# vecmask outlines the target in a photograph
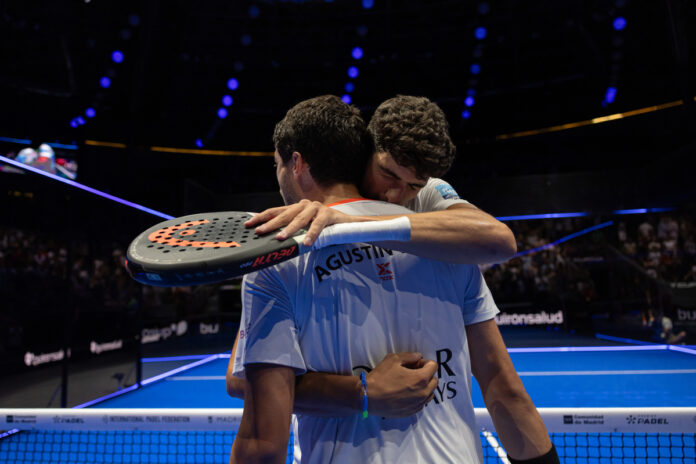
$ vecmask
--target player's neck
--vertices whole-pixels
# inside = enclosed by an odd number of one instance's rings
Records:
[[[312,201],[318,201],[324,204],[329,204],[348,199],[361,197],[358,189],[355,185],[346,183],[339,183],[327,187],[321,186],[316,186],[316,188],[305,197]]]

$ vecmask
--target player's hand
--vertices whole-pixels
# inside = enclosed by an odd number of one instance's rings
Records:
[[[330,225],[339,223],[352,222],[351,216],[332,209],[319,202],[306,200],[302,200],[292,205],[268,209],[256,215],[243,224],[248,228],[255,227],[255,232],[260,235],[271,232],[279,228],[284,227],[275,237],[279,240],[285,240],[304,227],[308,230],[303,243],[306,246],[312,246],[323,229]]]
[[[435,374],[437,370],[437,363],[431,360],[424,359],[420,353],[409,352],[390,354],[367,375],[368,406],[370,415],[386,417],[404,417],[409,416],[421,410],[433,397],[438,380]]]

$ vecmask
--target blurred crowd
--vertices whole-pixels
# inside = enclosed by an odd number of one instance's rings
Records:
[[[663,214],[623,216],[611,226],[559,243],[555,241],[602,222],[595,216],[508,222],[517,239],[518,257],[501,264],[482,266],[485,278],[497,302],[503,305],[525,304],[540,309],[583,307],[624,301],[626,307],[639,308],[643,326],[654,331],[665,327],[663,297],[657,289],[661,282],[696,282],[696,229],[693,214]],[[116,242],[94,243],[84,240],[65,241],[43,231],[26,231],[0,226],[0,298],[16,311],[0,311],[0,324],[7,328],[19,325],[23,309],[34,308],[34,312],[40,314],[69,299],[82,312],[91,312],[125,310],[133,313],[137,307],[142,307],[147,320],[171,320],[190,317],[217,310],[221,301],[217,286],[158,288],[139,285],[128,276],[124,266],[124,247]]]
[[[601,259],[602,251],[593,241],[583,240],[581,243],[570,241],[555,245],[553,242],[594,224],[586,217],[576,218],[550,219],[527,221],[513,221],[507,224],[516,236],[519,257],[500,264],[483,267],[485,278],[497,301],[502,303],[528,301],[537,304],[545,304],[569,301],[573,302],[592,301],[597,297],[594,281],[583,263]]]
[[[210,289],[193,289],[189,287],[167,288],[142,286],[129,277],[125,268],[124,248],[114,243],[96,243],[83,240],[62,241],[47,233],[0,227],[0,297],[4,308],[0,313],[0,350],[20,347],[33,337],[47,339],[53,337],[52,331],[58,334],[62,333],[62,320],[70,313],[75,327],[82,327],[86,330],[96,324],[104,330],[118,326],[130,331],[127,321],[134,321],[137,308],[143,308],[144,324],[164,324],[202,314],[213,301]]]
[[[54,238],[49,234],[4,228],[0,228],[0,272],[4,282],[13,282],[16,287],[40,289],[55,286],[70,289],[72,294],[84,303],[85,308],[107,306],[125,306],[132,303],[138,288],[128,276],[124,267],[124,254],[121,248],[115,247],[108,251],[109,246],[81,241],[65,242]],[[32,295],[23,295],[25,299]]]
[[[685,214],[665,214],[655,215],[642,215],[626,221],[619,222],[617,229],[617,244],[622,253],[641,264],[649,276],[671,282],[696,282],[696,229],[693,216]]]
[[[599,239],[594,235],[580,237],[555,245],[554,241],[597,224],[597,220],[587,217],[522,221],[513,221],[508,223],[516,237],[519,256],[504,263],[483,267],[487,283],[498,301],[545,301],[551,298],[591,301],[597,298],[597,285],[588,269],[588,264],[604,261],[608,258],[608,247],[618,251],[631,262],[640,267],[647,277],[668,282],[696,282],[696,229],[693,216],[689,214],[664,214],[629,216],[607,228]]]

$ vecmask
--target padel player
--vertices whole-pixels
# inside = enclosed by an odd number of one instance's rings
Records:
[[[362,380],[363,413],[340,417],[299,416],[299,436],[304,462],[482,462],[481,448],[471,400],[471,372],[475,374],[504,448],[516,459],[535,458],[535,462],[558,462],[543,424],[512,366],[493,318],[498,311],[476,265],[449,264],[371,245],[352,244],[318,250],[247,276],[243,285],[243,335],[240,339],[235,374],[246,375],[245,409],[231,455],[232,462],[284,462],[295,388],[295,376],[310,370],[347,374],[368,371],[389,352],[418,351],[438,359],[438,380],[449,394],[412,417],[388,419],[369,414],[369,389]],[[402,214],[405,210],[394,204],[358,199],[355,183],[371,153],[371,140],[357,111],[334,96],[306,100],[292,108],[274,131],[278,180],[285,200],[289,204],[305,199],[322,202],[351,215]],[[317,269],[334,262],[328,277]]]
[[[375,140],[376,152],[371,158],[362,180],[361,192],[364,196],[401,205],[418,214],[407,214],[411,223],[411,241],[391,244],[394,248],[424,257],[465,264],[482,264],[505,261],[516,253],[516,244],[513,234],[506,225],[459,197],[456,191],[446,182],[438,178],[449,170],[455,158],[455,147],[450,138],[446,116],[438,106],[426,98],[400,95],[385,101],[376,110],[368,127]],[[316,202],[304,200],[293,205],[268,209],[246,222],[248,227],[256,226],[256,232],[261,234],[285,227],[278,235],[278,239],[285,239],[301,228],[308,227],[305,245],[311,245],[324,227],[333,223],[369,221],[391,219],[394,215],[376,217],[347,215]]]
[[[411,224],[411,241],[388,244],[392,248],[430,258],[465,264],[479,264],[505,260],[516,252],[515,238],[507,226],[460,198],[449,184],[438,178],[448,171],[454,161],[455,148],[450,138],[445,114],[436,104],[424,97],[398,96],[381,103],[367,126],[375,141],[376,149],[362,178],[362,193],[368,197],[402,205],[415,212],[407,214]],[[434,363],[424,361],[418,352],[390,354],[367,378],[375,395],[371,398],[375,410],[384,416],[399,417],[411,414],[421,409],[436,387]],[[254,217],[247,226],[253,226],[269,220],[255,229],[259,233],[265,233],[287,225],[279,238],[284,238],[300,228],[309,226],[307,245],[311,244],[325,226],[335,223],[390,219],[395,216],[351,216],[317,202],[303,200],[292,205],[269,209]],[[345,399],[344,390],[354,387],[354,379],[319,373],[312,373],[302,377],[298,382],[295,400],[296,412],[321,414],[324,407],[328,406],[334,415]],[[227,371],[227,390],[232,397],[243,397],[244,383],[231,375],[233,356]],[[354,405],[346,404],[348,411]]]

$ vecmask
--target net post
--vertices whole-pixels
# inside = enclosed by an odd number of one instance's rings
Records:
[[[60,404],[61,408],[67,408],[67,403],[68,378],[69,374],[69,358],[70,334],[69,336],[70,326],[69,318],[70,312],[69,305],[66,305],[64,318],[63,337],[63,347],[64,355],[61,364],[61,395]]]
[[[61,408],[67,408],[68,397],[69,366],[72,341],[72,325],[74,318],[75,306],[77,300],[74,295],[71,288],[72,283],[71,279],[71,275],[73,263],[72,256],[73,251],[72,242],[67,237],[67,248],[64,281],[65,288],[69,289],[67,301],[63,302],[63,358],[61,364],[61,391],[60,404]],[[66,210],[66,217],[70,218],[70,212]]]
[[[136,314],[136,332],[134,337],[136,346],[136,384],[138,388],[142,387],[142,338],[141,340],[143,329],[143,313],[142,288],[138,291]]]

